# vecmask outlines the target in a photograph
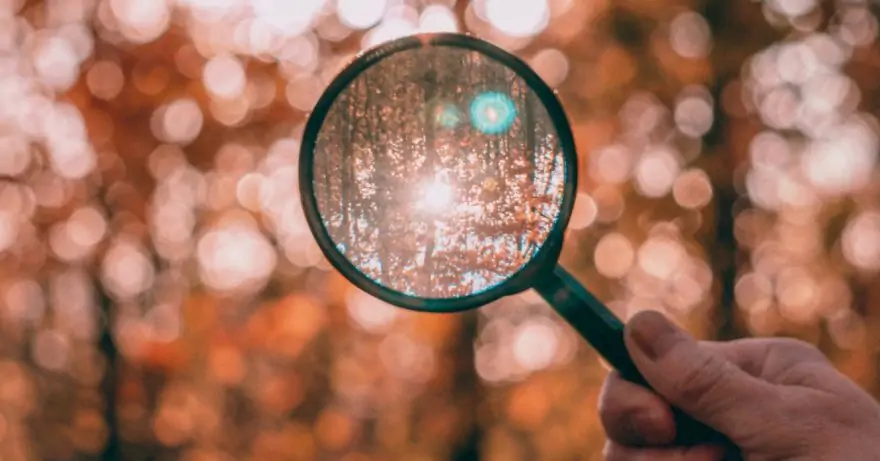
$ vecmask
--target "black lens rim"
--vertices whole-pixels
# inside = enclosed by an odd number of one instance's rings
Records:
[[[408,36],[387,42],[360,54],[338,74],[318,100],[306,123],[299,160],[299,186],[302,205],[308,225],[322,252],[333,267],[358,288],[375,297],[396,306],[420,312],[451,313],[473,309],[531,288],[537,277],[555,267],[560,254],[565,233],[573,210],[577,188],[579,164],[570,123],[557,95],[530,66],[512,54],[490,43],[466,34],[446,33],[433,33]],[[444,46],[461,48],[478,52],[499,62],[513,71],[528,84],[545,107],[557,133],[559,146],[565,159],[565,184],[559,215],[544,244],[537,253],[522,269],[507,280],[485,291],[459,298],[422,298],[399,292],[375,282],[364,274],[338,250],[323,223],[313,191],[314,159],[316,141],[325,119],[337,97],[363,72],[380,61],[398,52],[429,46]]]

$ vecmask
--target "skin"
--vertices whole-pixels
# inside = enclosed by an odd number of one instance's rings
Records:
[[[635,363],[655,391],[625,381],[614,372],[607,378],[600,399],[600,417],[609,439],[605,452],[607,461],[718,461],[731,458],[722,448],[715,446],[677,447],[672,445],[676,432],[669,405],[677,407],[728,437],[739,449],[743,458],[749,461],[836,461],[843,460],[880,461],[880,405],[870,395],[837,371],[821,352],[807,343],[789,339],[746,339],[728,342],[698,342],[657,312],[642,312],[628,322],[625,332],[626,345]]]

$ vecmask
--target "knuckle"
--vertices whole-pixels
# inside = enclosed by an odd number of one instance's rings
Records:
[[[792,367],[799,366],[803,367],[807,364],[827,364],[828,361],[825,355],[814,345],[798,339],[788,338],[773,339],[768,348],[768,361],[775,363],[777,367],[787,368]]]
[[[723,362],[710,355],[706,355],[691,364],[679,377],[676,381],[672,391],[678,401],[699,405],[711,399],[718,394],[719,387],[723,385],[723,379],[725,371]]]
[[[598,410],[599,420],[609,435],[613,435],[620,432],[621,427],[625,425],[626,415],[625,417],[626,412],[618,402],[605,399],[599,401]]]
[[[598,413],[600,421],[607,430],[616,424],[614,423],[620,419],[619,413],[621,413],[620,409],[613,404],[609,405],[607,401],[604,400],[599,402]]]
[[[824,356],[815,345],[799,339],[791,338],[776,338],[771,341],[771,346],[780,352],[794,354],[810,354],[824,357]]]
[[[607,382],[603,387],[599,396],[597,408],[600,416],[607,417],[620,412],[621,400],[618,396],[618,392],[613,384]]]

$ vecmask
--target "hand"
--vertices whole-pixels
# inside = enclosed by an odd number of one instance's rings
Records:
[[[880,460],[880,405],[868,394],[837,371],[817,349],[806,343],[789,339],[747,339],[728,342],[697,342],[656,312],[644,312],[633,317],[626,327],[625,342],[634,362],[654,391],[626,381],[613,372],[606,381],[600,400],[600,416],[610,440],[606,448],[606,460],[699,461],[721,461],[724,455],[719,447],[703,446],[686,448],[670,446],[676,431],[669,404],[675,406],[730,438],[740,449],[745,460],[803,461]]]

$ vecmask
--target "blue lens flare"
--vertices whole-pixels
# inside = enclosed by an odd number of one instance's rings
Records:
[[[510,129],[517,117],[517,111],[516,106],[511,97],[503,93],[497,92],[486,92],[475,97],[470,106],[470,116],[472,125],[478,130],[486,134],[495,135],[502,134]]]

